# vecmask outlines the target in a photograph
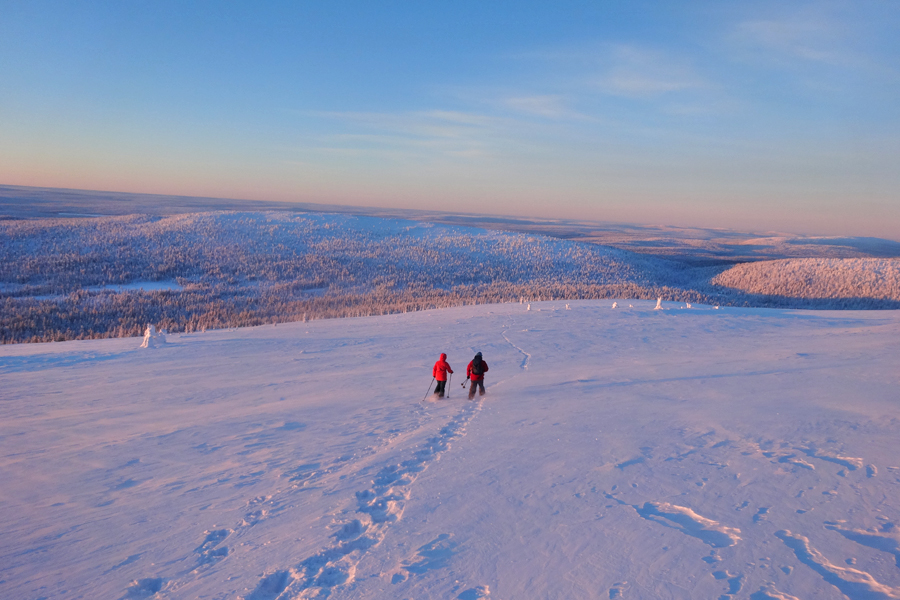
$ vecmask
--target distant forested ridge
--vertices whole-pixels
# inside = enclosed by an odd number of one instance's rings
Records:
[[[806,295],[800,304],[776,291],[736,286],[721,267],[691,267],[683,263],[600,246],[533,235],[352,215],[214,212],[171,216],[145,216],[0,221],[0,341],[7,343],[140,335],[147,322],[174,332],[324,318],[385,314],[476,303],[589,298],[657,298],[701,303],[840,308],[843,296]],[[866,308],[897,308],[897,293],[870,295]]]
[[[712,279],[713,284],[756,295],[790,297],[800,299],[844,300],[841,307],[850,308],[857,304],[864,308],[870,303],[880,301],[900,301],[900,258],[850,258],[844,259],[808,258],[778,260],[739,264],[719,274]]]

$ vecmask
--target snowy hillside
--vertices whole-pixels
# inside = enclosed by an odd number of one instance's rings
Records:
[[[1,346],[0,426],[0,596],[6,600],[127,598],[364,599],[664,599],[668,598],[841,599],[900,598],[900,404],[900,314],[893,312],[813,312],[703,307],[621,300],[536,303],[470,306],[412,313],[172,335],[156,348],[139,349],[140,338]],[[459,388],[467,361],[480,349],[489,365],[487,397],[469,402]],[[422,402],[438,353],[447,352],[455,373],[447,401]]]
[[[383,314],[475,303],[494,303],[533,299],[630,297],[682,299],[695,302],[706,298],[690,288],[693,282],[709,278],[709,271],[601,246],[525,234],[337,214],[239,213],[220,212],[163,217],[141,216],[0,222],[0,342],[45,341],[139,335],[148,322],[176,332],[322,318]]]
[[[149,322],[174,333],[338,317],[388,314],[479,303],[626,297],[727,305],[808,308],[900,308],[896,283],[900,278],[900,259],[802,260],[740,265],[719,276],[728,266],[705,266],[644,255],[595,244],[529,234],[341,214],[241,213],[216,212],[166,216],[140,216],[0,221],[0,343],[138,336]]]
[[[845,259],[795,259],[739,264],[721,273],[711,280],[715,284],[753,294],[779,296],[788,298],[856,300],[865,306],[865,299],[890,300],[897,303],[896,308],[900,308],[900,259],[849,258]]]

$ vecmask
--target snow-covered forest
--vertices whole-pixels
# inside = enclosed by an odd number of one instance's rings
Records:
[[[565,299],[640,298],[729,305],[830,308],[900,308],[897,260],[877,261],[879,278],[867,278],[855,294],[834,293],[833,288],[856,284],[874,263],[849,259],[801,263],[763,262],[722,272],[726,267],[702,267],[593,244],[526,234],[362,216],[318,214],[214,212],[174,215],[0,221],[0,342],[54,341],[139,335],[148,322],[175,332],[324,318],[386,314],[469,304]]]
[[[900,259],[855,258],[834,259],[810,258],[806,259],[791,259],[740,264],[733,267],[713,278],[713,283],[753,294],[810,299],[840,299],[846,301],[845,307],[852,307],[856,299],[864,303],[873,300],[900,301]]]

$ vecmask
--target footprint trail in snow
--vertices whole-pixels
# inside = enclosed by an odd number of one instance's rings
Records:
[[[391,527],[402,519],[406,503],[409,499],[411,487],[419,475],[451,448],[451,442],[465,435],[468,424],[482,408],[483,401],[468,402],[459,413],[406,459],[383,467],[372,481],[371,487],[355,492],[356,508],[353,518],[345,522],[333,536],[335,543],[289,568],[274,570],[262,579],[255,590],[246,596],[246,600],[285,600],[291,598],[327,598],[333,588],[354,582],[357,565],[364,555],[382,542]],[[414,570],[416,565],[408,565],[407,570]]]

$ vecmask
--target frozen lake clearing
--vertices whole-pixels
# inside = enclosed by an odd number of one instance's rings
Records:
[[[626,300],[602,300],[470,306],[404,314],[169,335],[165,346],[139,350],[140,338],[0,346],[0,522],[0,597],[9,600],[100,598],[394,599],[663,598],[840,599],[900,598],[900,313],[893,311],[802,311],[708,307]],[[443,351],[455,372],[446,401],[422,401],[433,363]],[[459,385],[476,350],[485,354],[488,396],[469,402]]]

